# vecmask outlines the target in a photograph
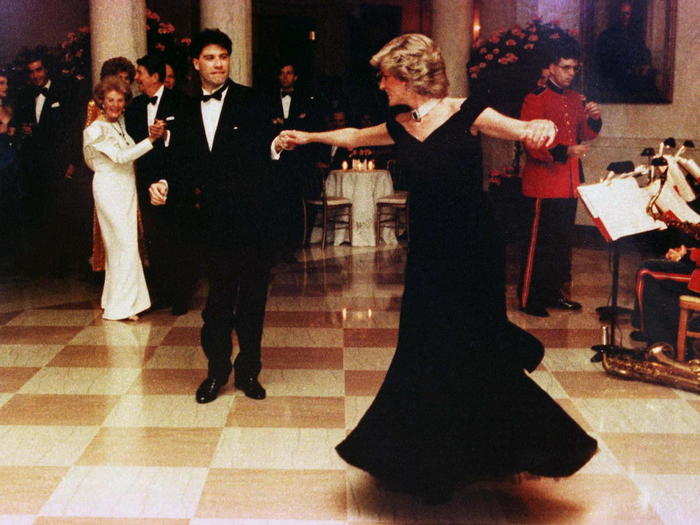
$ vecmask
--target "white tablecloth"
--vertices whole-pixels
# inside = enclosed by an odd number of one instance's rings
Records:
[[[385,170],[364,171],[342,170],[332,170],[326,180],[326,193],[330,196],[341,196],[350,199],[352,203],[353,241],[352,246],[376,246],[374,224],[376,213],[376,200],[394,192],[390,173]],[[390,229],[384,228],[382,232],[382,240],[388,244],[397,244],[395,232]],[[334,244],[339,245],[348,240],[348,230],[339,230],[335,232]],[[313,238],[317,237],[315,231]]]

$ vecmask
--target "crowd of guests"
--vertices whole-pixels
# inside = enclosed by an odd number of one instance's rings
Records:
[[[24,66],[26,77],[23,83],[0,70],[0,116],[3,126],[0,135],[0,152],[2,175],[0,179],[0,207],[3,251],[16,269],[30,277],[62,276],[72,272],[93,281],[96,275],[89,271],[105,270],[104,225],[94,208],[92,185],[93,171],[85,163],[82,150],[83,130],[105,113],[86,82],[52,73],[48,57],[38,52],[27,56]],[[188,289],[195,287],[196,274],[175,275],[169,270],[174,253],[192,252],[183,246],[171,246],[196,240],[196,235],[188,234],[163,243],[161,235],[147,235],[158,230],[160,225],[174,221],[184,224],[183,231],[192,232],[198,221],[196,211],[179,216],[170,212],[154,211],[147,198],[147,186],[160,166],[153,159],[162,156],[165,140],[155,141],[154,151],[136,161],[139,217],[137,224],[141,259],[147,263],[146,278],[156,300],[152,307],[170,306],[176,314],[188,309],[189,293],[170,290],[166,282],[186,280]],[[151,53],[134,63],[123,57],[110,58],[101,65],[100,82],[115,76],[128,87],[124,117],[126,129],[133,138],[145,138],[147,117],[152,124],[153,108],[172,117],[182,100],[190,96],[196,81],[190,81],[188,72],[175,70],[180,65],[163,54]],[[285,246],[284,257],[291,261],[303,241],[303,198],[317,195],[325,175],[350,157],[352,152],[336,148],[310,147],[298,149],[283,160],[289,175],[275,191],[284,220],[280,221]],[[320,130],[349,125],[348,115],[341,105],[302,87],[294,64],[284,63],[279,66],[276,85],[268,87],[265,102],[269,123],[274,130],[293,129]],[[357,125],[366,125],[376,119],[367,112],[356,114]],[[386,165],[390,151],[378,151],[377,163]],[[157,103],[149,106],[149,98],[160,97]],[[140,94],[131,101],[131,92]]]

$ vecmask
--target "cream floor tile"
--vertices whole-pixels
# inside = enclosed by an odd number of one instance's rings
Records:
[[[119,395],[127,392],[130,386],[139,375],[140,370],[133,368],[99,368],[45,367],[38,372],[21,388],[20,393],[29,394],[67,394],[78,395],[82,394],[97,395]]]
[[[7,325],[42,326],[87,326],[100,315],[99,311],[93,310],[27,310],[10,321]]]
[[[261,469],[304,470],[323,470],[344,469],[344,464],[335,452],[334,448],[345,436],[344,429],[292,429],[270,428],[234,428],[224,429],[212,463],[212,468]]]
[[[105,324],[104,326],[89,326],[84,328],[71,340],[70,344],[81,345],[133,346],[151,346],[160,344],[171,327],[153,326],[141,323],[129,323],[114,321]]]
[[[641,474],[658,475],[687,475],[700,476],[700,458],[697,453],[697,449],[700,444],[700,435],[696,434],[666,433],[647,433],[643,434],[629,433],[612,434],[607,433],[602,435],[606,443],[619,462],[628,472]]]
[[[642,433],[700,433],[700,413],[691,409],[682,399],[609,399],[575,398],[574,404],[596,432],[625,433],[623,432]]]
[[[156,350],[152,358],[146,364],[146,368],[181,369],[207,369],[207,359],[200,346],[159,346]]]
[[[186,519],[144,518],[129,518],[89,517],[54,517],[40,516],[35,520],[34,525],[113,525],[117,524],[136,525],[188,525],[190,520]]]
[[[0,407],[2,407],[14,394],[12,393],[0,393]]]
[[[266,327],[263,332],[262,345],[273,347],[297,347],[301,346],[316,347],[339,347],[343,346],[343,329],[303,328],[273,327]]]
[[[69,466],[74,464],[97,433],[100,427],[77,426],[0,426],[0,465],[13,466],[25,465],[30,466]]]
[[[577,371],[600,372],[602,368],[601,363],[592,363],[589,359],[593,356],[593,352],[589,349],[555,348],[546,348],[543,363],[549,371]]]
[[[193,516],[207,475],[207,468],[130,467],[73,467],[63,479],[61,483],[41,510],[41,515],[54,516],[83,516],[129,518],[188,518]]]
[[[354,429],[357,424],[369,407],[374,399],[374,396],[345,396],[345,425],[346,429]]]
[[[685,399],[689,401],[693,401],[697,402],[700,401],[700,393],[677,389],[673,389],[676,394],[679,398]]]
[[[0,525],[32,525],[37,516],[33,515],[23,515],[17,514],[15,515],[0,515]]]
[[[349,286],[343,287],[341,294],[344,297],[396,297],[402,295],[404,287],[397,284],[377,286],[375,283],[363,283],[354,283]]]
[[[0,367],[41,367],[47,364],[63,347],[63,345],[17,345],[5,344],[0,347]]]
[[[205,405],[196,404],[193,393],[189,395],[125,395],[106,419],[103,426],[118,427],[223,427],[234,400],[234,395],[220,395],[216,401]]]
[[[698,523],[700,515],[700,500],[696,497],[700,490],[700,476],[678,475],[650,475],[632,474],[631,478],[645,498],[667,525],[688,525]]]
[[[534,381],[546,392],[554,399],[560,399],[569,397],[566,392],[559,383],[552,375],[550,372],[542,370],[536,370],[528,375]]]
[[[392,359],[395,353],[395,348],[390,347],[364,348],[355,348],[349,347],[344,349],[344,370],[387,370]]]
[[[260,376],[260,381],[266,389],[268,396],[291,396],[320,397],[329,396],[334,397],[343,396],[345,392],[344,385],[344,371],[338,370],[263,369]]]

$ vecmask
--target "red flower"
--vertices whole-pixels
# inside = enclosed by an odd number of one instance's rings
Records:
[[[509,63],[509,60],[507,58],[503,57],[497,60],[500,64],[504,64],[504,65]]]
[[[494,56],[494,55],[490,53],[485,56],[485,59],[491,61],[489,60],[493,60]]]
[[[489,42],[490,42],[495,44],[500,42],[500,35],[496,34],[494,34],[489,38]]]
[[[180,42],[181,44],[189,46],[191,43],[191,39],[189,38],[181,38]]]
[[[500,53],[500,49],[498,48],[494,48],[492,51],[493,54],[496,55]]]
[[[524,49],[529,50],[535,49],[534,48],[534,44],[530,43],[524,45]]]
[[[535,34],[533,34],[528,37],[528,40],[534,42],[539,40],[539,37]]]
[[[487,53],[488,52],[487,48],[483,47],[479,49],[479,53],[483,55]]]
[[[513,39],[509,39],[506,41],[506,45],[511,47],[516,45],[517,42]]]
[[[484,62],[483,62],[479,63],[480,70],[481,69],[483,69],[487,67],[487,64]]]

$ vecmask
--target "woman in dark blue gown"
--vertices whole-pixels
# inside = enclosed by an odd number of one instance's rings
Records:
[[[508,321],[506,313],[503,248],[481,186],[482,178],[479,132],[500,138],[550,145],[557,130],[551,121],[524,122],[506,117],[491,109],[487,92],[464,99],[446,98],[447,82],[442,55],[430,39],[413,33],[392,39],[371,61],[381,74],[380,88],[387,93],[390,105],[408,105],[413,111],[401,114],[376,127],[317,133],[285,132],[277,138],[286,149],[310,142],[321,142],[351,149],[358,146],[395,144],[400,164],[407,174],[410,194],[410,237],[397,349],[384,381],[372,404],[357,426],[336,449],[343,459],[399,489],[430,496],[449,494],[457,484],[483,478],[524,473],[554,477],[569,476],[583,466],[597,450],[597,443],[524,373],[535,369],[543,357],[543,347],[537,339]]]

